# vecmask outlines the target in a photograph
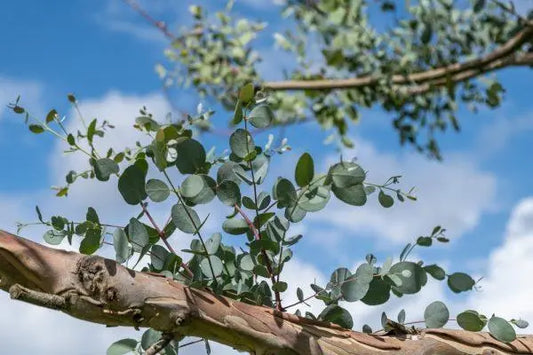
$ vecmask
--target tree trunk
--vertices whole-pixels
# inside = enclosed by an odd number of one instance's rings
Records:
[[[371,335],[344,329],[332,324],[313,321],[269,308],[247,304],[216,295],[211,292],[189,288],[175,281],[157,275],[130,270],[109,259],[53,249],[5,232],[0,231],[0,288],[9,292],[12,298],[61,311],[74,317],[101,324],[137,327],[150,327],[172,336],[197,336],[218,342],[255,354],[370,354],[379,353],[402,354],[478,354],[533,353],[533,336],[520,337],[510,344],[498,342],[486,333],[476,333],[455,330],[425,329],[414,335]]]

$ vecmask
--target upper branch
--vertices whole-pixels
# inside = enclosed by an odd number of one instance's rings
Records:
[[[486,55],[466,62],[452,64],[445,66],[407,75],[396,74],[391,77],[390,84],[398,86],[415,86],[417,92],[423,91],[416,85],[427,84],[423,87],[438,86],[449,78],[456,82],[460,82],[487,72],[509,66],[519,66],[533,65],[533,57],[528,53],[519,54],[517,53],[524,44],[533,38],[533,24],[528,23],[523,29],[505,43]],[[361,88],[378,84],[380,77],[371,75],[346,79],[295,80],[267,82],[263,83],[264,88],[278,91],[289,90],[316,90]]]

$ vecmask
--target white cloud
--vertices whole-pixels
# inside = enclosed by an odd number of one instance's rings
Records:
[[[403,203],[396,202],[394,206],[388,209],[382,208],[377,201],[377,193],[370,195],[367,204],[362,208],[353,207],[333,199],[324,211],[311,215],[311,220],[320,222],[340,230],[336,233],[340,235],[356,231],[373,235],[382,240],[397,242],[409,241],[421,234],[430,232],[434,226],[441,225],[448,229],[448,236],[458,237],[476,226],[481,215],[494,209],[494,201],[496,189],[496,179],[490,173],[480,170],[466,157],[449,155],[444,162],[430,161],[419,154],[402,152],[395,154],[381,152],[365,141],[356,140],[356,154],[358,161],[368,173],[367,181],[380,184],[385,182],[391,175],[402,175],[400,186],[405,190],[415,185],[418,201],[414,202],[409,200]],[[328,159],[328,163],[333,163],[338,157]]]
[[[275,10],[279,10],[278,6],[282,6],[286,4],[288,0],[240,0],[242,1],[237,0],[237,3],[241,2],[246,5],[258,10],[267,10],[271,9]],[[274,6],[271,5],[276,5]]]
[[[512,140],[516,136],[533,130],[533,112],[528,112],[526,113],[512,117],[499,117],[489,124],[491,125],[485,125],[483,129],[479,133],[477,145],[477,151],[476,156],[483,158],[488,158],[496,152],[506,147]]]
[[[533,323],[533,304],[530,299],[533,292],[533,285],[529,275],[533,274],[533,261],[531,257],[533,253],[533,196],[521,201],[512,211],[502,245],[494,250],[488,258],[488,264],[485,278],[481,281],[482,291],[471,294],[468,304],[473,309],[483,312],[488,316],[494,313],[505,318],[523,318]]]

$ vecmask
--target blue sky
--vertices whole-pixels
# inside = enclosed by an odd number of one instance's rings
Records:
[[[297,256],[285,277],[305,287],[314,279],[323,280],[338,266],[352,266],[361,261],[367,252],[374,252],[380,258],[398,255],[404,244],[440,224],[449,229],[450,245],[417,251],[428,263],[438,262],[451,271],[466,271],[483,278],[482,291],[471,295],[452,296],[441,284],[433,283],[417,297],[393,302],[385,308],[392,314],[405,306],[409,320],[420,318],[422,302],[426,304],[438,299],[445,301],[453,311],[474,308],[512,318],[521,317],[533,322],[533,308],[527,298],[533,291],[532,282],[521,279],[516,270],[533,273],[533,261],[523,260],[533,252],[533,148],[533,103],[530,98],[532,70],[512,69],[497,73],[507,90],[504,105],[496,110],[482,110],[476,115],[462,108],[459,115],[462,126],[461,134],[448,133],[441,137],[444,162],[429,161],[407,147],[400,147],[389,116],[379,110],[365,111],[361,123],[350,128],[357,148],[343,153],[345,157],[357,157],[373,181],[380,183],[392,175],[402,174],[405,188],[417,186],[419,202],[393,206],[390,210],[381,209],[373,199],[363,208],[352,208],[336,203],[294,228],[305,236],[295,251]],[[22,0],[3,3],[0,39],[4,49],[0,58],[0,161],[4,162],[0,181],[0,228],[15,232],[15,221],[33,221],[34,204],[39,204],[49,214],[63,213],[72,218],[80,218],[90,205],[117,221],[126,220],[133,211],[122,204],[113,187],[84,183],[75,185],[69,199],[56,199],[49,186],[63,183],[64,174],[72,168],[85,166],[84,157],[62,156],[62,146],[51,137],[35,136],[29,133],[20,118],[8,112],[5,105],[20,95],[25,106],[37,115],[43,115],[51,108],[72,117],[65,95],[74,91],[86,116],[106,118],[117,124],[118,133],[114,138],[121,144],[132,145],[137,136],[125,133],[140,106],[145,105],[162,118],[170,108],[154,70],[154,64],[164,61],[165,38],[119,0],[106,2],[68,1],[44,2]],[[108,344],[124,335],[140,337],[139,333],[127,330],[107,330],[27,305],[10,302],[4,293],[0,302],[0,313],[14,316],[12,321],[3,316],[0,322],[0,340],[22,353],[45,348],[47,353],[57,353],[67,344],[81,354],[103,353]],[[270,174],[292,176],[294,163],[303,150],[312,152],[321,170],[340,156],[333,146],[325,146],[321,143],[328,134],[310,123],[286,131],[294,151],[276,159],[286,168],[273,168]],[[260,47],[269,61],[261,67],[267,78],[279,78],[278,68],[291,64],[271,45],[271,33],[284,25],[277,15],[279,8],[265,1],[242,0],[235,9],[239,13],[271,23],[260,39]],[[152,0],[143,3],[155,17],[167,21],[172,30],[187,23],[186,7],[191,1]],[[350,305],[357,325],[367,322],[376,324],[382,309]],[[183,109],[194,110],[199,101],[190,91],[173,91],[174,99]],[[30,324],[38,324],[41,334],[31,343],[26,341]],[[223,138],[204,136],[203,141],[224,149]],[[41,229],[28,229],[22,234],[41,241]],[[71,335],[63,345],[56,337],[64,331]],[[87,342],[84,337],[89,330],[98,340]],[[162,207],[156,214],[163,220],[167,212]],[[186,241],[175,240],[176,246],[185,247]],[[233,353],[220,347],[220,353]],[[266,142],[266,135],[256,138]]]

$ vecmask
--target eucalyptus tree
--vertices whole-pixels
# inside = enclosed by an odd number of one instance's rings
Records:
[[[289,174],[266,184],[270,164],[281,164],[289,148],[285,141],[258,142],[253,131],[310,119],[335,132],[342,144],[351,146],[347,134],[350,121],[358,120],[361,107],[380,106],[390,112],[401,141],[434,158],[441,158],[435,134],[450,127],[459,130],[458,105],[497,107],[505,90],[496,78],[487,79],[484,75],[505,67],[532,65],[533,23],[510,6],[496,1],[475,0],[467,6],[448,0],[419,0],[400,7],[399,2],[351,0],[288,1],[283,11],[292,27],[285,33],[274,34],[280,46],[294,55],[296,64],[285,81],[269,82],[260,77],[256,65],[261,57],[253,49],[253,39],[265,24],[231,17],[231,2],[213,18],[197,5],[190,8],[193,26],[174,36],[162,23],[154,22],[172,41],[167,54],[174,66],[158,69],[167,84],[192,85],[200,94],[215,98],[232,113],[226,153],[218,153],[194,134],[212,128],[210,111],[199,111],[167,123],[142,107],[133,127],[150,140],[124,149],[101,150],[98,140],[114,127],[112,123],[95,118],[76,131],[69,131],[55,109],[42,118],[32,115],[18,99],[10,105],[13,112],[23,117],[31,133],[52,134],[65,143],[68,153],[87,157],[87,170],[66,172],[66,184],[55,192],[64,197],[80,178],[115,184],[126,205],[137,206],[138,213],[120,225],[112,225],[91,206],[84,217],[51,215],[36,208],[38,223],[48,228],[42,239],[51,246],[67,242],[79,248],[79,253],[58,250],[0,231],[0,287],[13,298],[60,311],[96,323],[147,328],[139,339],[121,339],[110,346],[107,354],[144,353],[175,354],[190,342],[184,337],[195,336],[206,342],[215,341],[255,354],[302,354],[441,353],[454,354],[487,352],[528,353],[533,349],[533,337],[516,335],[515,327],[526,328],[528,322],[465,310],[453,318],[463,330],[442,329],[450,320],[449,308],[438,300],[426,306],[422,324],[410,324],[402,310],[395,318],[383,313],[380,331],[365,325],[361,332],[353,330],[353,319],[345,303],[357,302],[378,307],[393,298],[420,292],[430,278],[445,282],[454,294],[474,290],[477,282],[468,274],[414,258],[411,251],[450,242],[440,225],[405,246],[397,259],[378,260],[372,253],[357,268],[337,267],[326,284],[311,283],[308,288],[296,290],[296,303],[284,303],[288,285],[283,272],[302,236],[293,234],[291,228],[336,198],[357,210],[374,198],[385,208],[417,199],[411,192],[400,189],[397,175],[384,182],[369,181],[365,169],[356,162],[340,159],[321,172],[310,153],[302,154]],[[219,231],[207,236],[204,227],[210,215],[202,215],[197,206],[207,204],[212,209],[224,206],[227,217],[219,221]],[[155,203],[168,208],[169,219],[163,224],[149,212]],[[172,241],[187,234],[192,238],[189,249],[175,250]],[[374,26],[376,9],[391,19],[393,26]],[[323,302],[321,312],[311,313],[305,308],[311,298]],[[114,248],[115,261],[95,255],[104,248]],[[320,52],[309,52],[309,40],[320,44]],[[79,111],[77,97],[69,94],[68,101]]]

